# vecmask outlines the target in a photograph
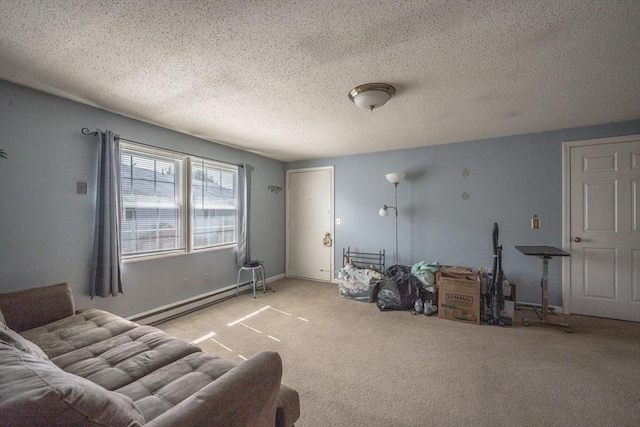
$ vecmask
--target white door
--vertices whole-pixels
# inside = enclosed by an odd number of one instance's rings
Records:
[[[570,147],[570,232],[567,238],[570,251],[570,313],[640,322],[640,134],[633,137],[615,138],[587,143]]]
[[[287,249],[286,253],[287,261],[286,276],[326,281],[332,281],[333,255],[333,167],[293,170],[287,170],[287,226],[286,231]]]

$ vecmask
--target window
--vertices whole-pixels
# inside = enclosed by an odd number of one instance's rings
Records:
[[[195,250],[209,247],[236,243],[237,205],[237,200],[235,191],[236,185],[237,170],[221,164],[201,159],[191,159],[191,185],[192,239],[192,246]]]
[[[123,256],[147,254],[180,250],[184,250],[184,208],[183,181],[184,157],[159,151],[145,150],[123,143],[121,147],[121,186],[122,198],[121,235]]]
[[[176,252],[187,252],[236,243],[237,205],[236,187],[237,172],[234,167],[204,159],[194,158],[175,152],[148,148],[141,145],[121,141],[121,193],[122,197],[121,226],[122,253],[125,258]],[[190,199],[186,197],[188,188],[191,195]]]

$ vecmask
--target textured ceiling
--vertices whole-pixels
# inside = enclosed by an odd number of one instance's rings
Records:
[[[401,1],[397,0],[211,1],[132,1],[0,0],[0,78],[212,141],[286,161],[405,148],[629,120],[640,118],[640,0]],[[397,87],[396,95],[385,106],[372,112],[358,108],[347,99],[348,91],[356,85],[381,81]]]

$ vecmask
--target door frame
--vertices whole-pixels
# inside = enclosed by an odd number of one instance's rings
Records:
[[[562,221],[562,242],[563,250],[570,253],[571,247],[571,185],[571,149],[577,147],[618,143],[622,143],[635,141],[640,138],[640,134],[618,136],[583,140],[563,142],[563,181],[562,196],[563,200]],[[562,257],[562,295],[563,313],[567,314],[571,314],[571,257]]]
[[[323,166],[321,167],[299,168],[286,170],[285,190],[285,277],[289,277],[289,255],[290,247],[289,243],[290,223],[290,203],[291,199],[290,192],[290,178],[293,173],[311,172],[329,170],[331,178],[330,189],[330,207],[331,211],[330,220],[330,231],[332,238],[332,244],[330,248],[330,282],[334,284],[335,280],[334,274],[335,246],[336,239],[335,236],[335,166]]]

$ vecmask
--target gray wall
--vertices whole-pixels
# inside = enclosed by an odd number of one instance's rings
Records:
[[[284,273],[284,193],[274,194],[267,189],[267,185],[284,186],[284,165],[280,162],[206,141],[101,110],[0,81],[0,147],[7,151],[9,159],[0,161],[0,293],[66,281],[72,285],[78,308],[97,307],[122,315],[131,315],[233,284],[236,280],[235,248],[143,261],[124,263],[123,274],[125,294],[112,298],[89,298],[88,292],[95,209],[96,170],[98,149],[95,139],[81,134],[81,127],[109,129],[125,138],[232,163],[249,163],[254,166],[252,203],[251,242],[251,258],[264,260],[269,277]],[[76,194],[76,181],[88,181],[89,196]]]
[[[252,257],[265,260],[269,276],[284,274],[284,193],[272,194],[266,185],[284,186],[284,167],[283,163],[202,140],[108,112],[0,81],[0,148],[7,149],[9,160],[0,160],[0,293],[64,281],[71,283],[79,307],[98,307],[123,315],[134,314],[236,283],[235,250],[231,249],[128,263],[124,267],[125,295],[107,299],[87,297],[94,217],[97,147],[93,139],[80,134],[81,127],[110,129],[126,138],[233,163],[248,162],[256,167],[253,180]],[[510,281],[518,284],[519,300],[538,302],[541,261],[516,252],[514,245],[562,245],[562,142],[566,141],[640,133],[640,120],[622,123],[422,148],[289,163],[287,169],[335,165],[335,209],[343,224],[335,227],[336,265],[341,265],[341,248],[347,246],[363,251],[387,249],[388,265],[394,260],[394,217],[380,218],[377,213],[382,204],[393,202],[393,186],[386,181],[384,173],[407,171],[407,178],[399,186],[400,215],[399,220],[400,262],[407,265],[421,260],[474,267],[491,265],[491,229],[494,222],[499,222],[504,253],[504,268]],[[561,261],[553,260],[550,265],[550,304],[561,305]],[[89,182],[89,196],[76,195],[76,180]],[[542,230],[530,230],[530,218],[536,213],[542,220]],[[463,177],[464,168],[469,169],[469,177]],[[464,191],[470,196],[468,200],[461,198]]]
[[[562,247],[562,142],[620,135],[640,133],[640,120],[629,122],[420,148],[289,163],[287,169],[333,165],[335,169],[335,216],[341,218],[341,225],[335,225],[336,265],[342,265],[342,248],[348,246],[355,250],[366,251],[387,250],[387,267],[394,262],[395,236],[393,210],[387,218],[380,217],[377,212],[383,204],[393,204],[393,185],[386,181],[385,173],[406,171],[407,177],[398,186],[399,212],[399,263],[409,265],[421,261],[471,267],[492,266],[492,227],[494,222],[499,223],[504,269],[509,281],[517,284],[518,301],[540,302],[541,260],[523,255],[514,249],[515,245],[546,245]],[[561,260],[555,259],[550,262],[550,304],[562,306]],[[541,218],[541,230],[530,229],[530,220],[535,213]],[[465,169],[469,170],[468,177],[462,176]],[[461,197],[467,192],[469,199]]]

